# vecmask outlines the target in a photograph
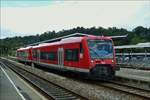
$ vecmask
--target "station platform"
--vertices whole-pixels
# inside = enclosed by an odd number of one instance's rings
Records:
[[[150,70],[142,70],[134,69],[124,68],[120,68],[120,70],[116,72],[116,76],[118,76],[131,79],[139,80],[143,81],[148,82],[150,83]]]
[[[6,67],[1,65],[0,66],[0,100],[45,100],[47,99],[43,96],[32,87],[30,86],[32,85],[30,85],[18,76],[12,71]]]
[[[3,100],[24,100],[26,99],[21,96],[20,95],[16,90],[14,86],[10,81],[5,74],[4,69],[3,70],[1,66],[0,73],[0,99]]]

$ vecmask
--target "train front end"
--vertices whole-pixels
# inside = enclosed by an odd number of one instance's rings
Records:
[[[116,67],[116,63],[115,54],[114,45],[112,39],[108,37],[97,37],[99,38],[95,38],[91,39],[93,38],[87,40],[87,43],[89,51],[91,68],[90,69],[90,74],[92,77],[93,79],[93,77],[97,79],[108,80],[113,79],[114,75],[115,75]]]

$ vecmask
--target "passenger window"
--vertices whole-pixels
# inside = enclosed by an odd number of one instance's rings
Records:
[[[46,61],[46,56],[45,52],[41,52],[40,55],[40,59],[45,59]]]
[[[41,52],[40,57],[40,59],[47,60],[54,60],[52,61],[56,60],[57,56],[56,52]]]
[[[51,60],[56,60],[57,57],[56,52],[50,52],[48,55],[48,59]]]
[[[20,56],[20,52],[18,50],[17,55],[19,58]]]
[[[78,61],[79,59],[78,53],[78,49],[66,49],[65,52],[65,60],[68,61]]]

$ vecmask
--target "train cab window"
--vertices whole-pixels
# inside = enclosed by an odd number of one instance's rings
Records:
[[[79,53],[78,49],[66,49],[65,52],[65,60],[68,61],[78,61],[79,60],[78,51]]]
[[[113,45],[111,40],[104,40],[100,39],[102,40],[98,39],[92,39],[88,40],[88,45],[90,53],[91,58],[94,59],[112,59],[113,57]]]

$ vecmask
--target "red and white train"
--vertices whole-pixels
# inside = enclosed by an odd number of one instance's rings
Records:
[[[72,37],[66,38],[56,42],[39,44],[39,45],[27,47],[25,48],[21,48],[17,50],[17,59],[22,62],[30,63],[33,67],[35,65],[41,65],[41,67],[46,67],[64,71],[76,72],[82,75],[84,74],[85,75],[89,78],[107,79],[111,79],[114,77],[116,69],[116,63],[114,45],[112,40],[110,37],[98,36],[83,36],[81,37]]]

